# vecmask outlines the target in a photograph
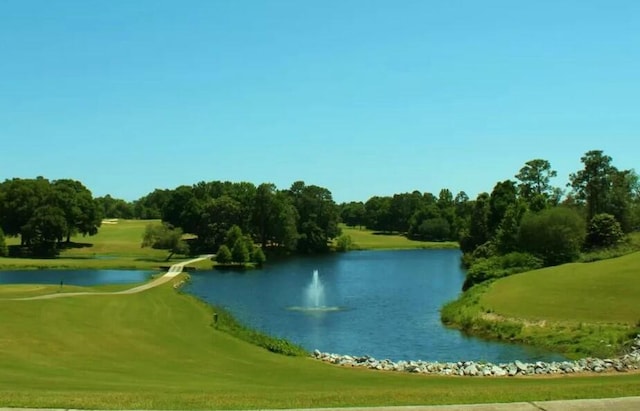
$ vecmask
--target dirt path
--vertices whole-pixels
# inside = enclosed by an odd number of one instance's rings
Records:
[[[145,284],[121,291],[111,292],[83,292],[61,293],[50,294],[31,297],[13,298],[9,300],[21,301],[36,300],[60,298],[90,295],[112,295],[135,294],[163,284],[169,281],[181,273],[186,265],[211,258],[214,255],[204,255],[197,258],[182,262],[172,265],[168,271],[163,275]]]

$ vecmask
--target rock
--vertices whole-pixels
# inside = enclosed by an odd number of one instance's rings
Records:
[[[464,375],[473,376],[477,376],[478,374],[478,370],[475,364],[470,364],[463,369],[463,373]]]
[[[526,364],[520,361],[516,360],[515,363],[515,365],[519,371],[527,372],[528,368]]]

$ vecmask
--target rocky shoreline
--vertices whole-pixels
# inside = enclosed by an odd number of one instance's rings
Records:
[[[483,362],[466,361],[456,362],[399,361],[380,360],[367,356],[358,357],[328,353],[322,353],[316,349],[311,356],[322,361],[347,367],[359,367],[377,370],[406,372],[424,374],[455,376],[474,376],[497,377],[527,375],[541,375],[614,372],[626,372],[640,369],[640,334],[634,339],[629,353],[613,359],[586,358],[574,361],[524,363],[520,361],[496,364]]]

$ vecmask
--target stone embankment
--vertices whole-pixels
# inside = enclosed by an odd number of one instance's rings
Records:
[[[378,370],[408,372],[412,373],[457,376],[504,376],[565,374],[586,373],[625,372],[640,369],[640,334],[634,340],[630,352],[617,358],[611,359],[586,358],[574,361],[525,363],[520,361],[496,364],[470,361],[460,362],[446,362],[404,361],[377,360],[368,356],[357,357],[326,353],[315,350],[312,355],[316,359],[347,367],[360,367]]]

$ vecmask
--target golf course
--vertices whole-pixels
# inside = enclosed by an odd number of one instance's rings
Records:
[[[581,398],[598,398],[640,395],[640,373],[548,377],[482,378],[438,377],[347,368],[322,363],[307,356],[286,356],[273,353],[221,331],[213,322],[213,309],[192,296],[182,293],[173,285],[185,279],[184,273],[161,285],[135,294],[105,294],[25,301],[13,299],[62,292],[92,291],[97,292],[119,291],[136,286],[110,285],[89,287],[20,285],[0,285],[0,309],[2,313],[0,344],[0,405],[11,407],[37,407],[117,409],[236,409],[330,407],[504,402]],[[93,246],[64,251],[59,261],[65,266],[149,267],[162,264],[166,255],[156,250],[142,249],[138,244],[147,221],[125,221],[101,227],[99,235],[83,240],[92,242]],[[638,293],[619,284],[599,289],[599,298],[608,295],[617,302],[604,306],[597,321],[630,322],[638,316],[637,307],[619,302]],[[516,316],[535,315],[516,311],[505,292],[500,291],[501,300],[488,293],[484,298],[499,312]],[[559,303],[553,308],[554,320],[563,314],[582,322],[589,313],[579,313],[572,299],[565,305]],[[42,263],[51,268],[58,260],[22,262],[15,259],[0,259],[0,267],[36,267]],[[634,272],[640,257],[637,253],[615,260],[623,272]],[[526,282],[528,275],[518,275],[494,283],[496,287],[517,287],[519,278]],[[572,293],[593,293],[593,282],[580,281],[573,284]],[[562,273],[573,273],[573,265],[556,267],[549,276],[562,278]],[[617,267],[610,267],[609,278],[617,277]],[[535,318],[551,317],[550,313],[540,312]],[[96,259],[95,255],[110,255],[113,259]]]

